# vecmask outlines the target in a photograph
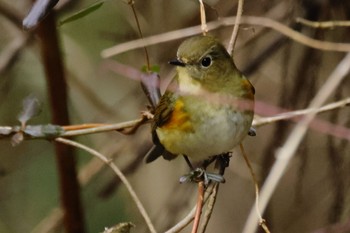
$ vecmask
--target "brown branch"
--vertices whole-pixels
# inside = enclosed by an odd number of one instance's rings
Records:
[[[200,221],[203,204],[204,196],[204,182],[202,181],[201,180],[198,184],[198,194],[196,210],[193,227],[191,233],[197,233]]]
[[[52,12],[38,25],[37,33],[40,41],[42,60],[44,66],[52,115],[52,123],[58,125],[69,125],[69,117],[67,103],[67,89],[64,72],[63,64],[60,51],[54,12]],[[54,144],[59,176],[61,201],[64,212],[64,220],[66,231],[69,233],[81,233],[85,232],[84,219],[80,196],[80,190],[77,179],[76,164],[73,148],[69,146],[57,143]]]
[[[196,211],[197,204],[183,219],[174,226],[165,232],[166,233],[175,233],[179,232],[187,226],[194,218]],[[214,184],[207,189],[205,194],[206,194],[204,198],[204,203],[206,203],[208,199],[211,195],[214,189]]]

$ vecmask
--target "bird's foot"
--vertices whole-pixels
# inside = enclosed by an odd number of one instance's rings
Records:
[[[212,181],[220,183],[224,183],[225,181],[224,177],[218,174],[212,173],[210,173],[206,171],[202,168],[197,168],[193,170],[188,174],[184,175],[185,176],[180,177],[180,183],[191,182],[195,182],[197,183],[203,181],[205,185],[208,185],[210,181]]]

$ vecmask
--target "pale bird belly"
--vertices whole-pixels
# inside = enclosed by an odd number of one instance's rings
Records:
[[[243,138],[247,133],[251,124],[253,114],[234,111],[226,109],[217,110],[207,112],[201,108],[201,115],[200,113],[194,118],[199,120],[192,122],[194,127],[192,132],[186,132],[176,129],[164,129],[158,128],[157,133],[161,143],[162,143],[167,150],[175,154],[182,154],[187,156],[194,160],[201,160],[206,159],[210,156],[217,155],[229,151],[241,142]]]

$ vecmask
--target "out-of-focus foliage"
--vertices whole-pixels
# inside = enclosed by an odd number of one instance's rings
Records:
[[[111,62],[101,59],[100,51],[116,44],[139,38],[131,7],[123,1],[106,1],[92,13],[58,27],[69,88],[69,108],[73,124],[93,122],[112,123],[135,119],[146,109],[147,101],[138,80],[115,73]],[[265,217],[273,232],[312,232],[329,225],[348,222],[350,214],[349,175],[349,141],[310,130],[273,197]],[[276,32],[249,25],[242,25],[234,57],[238,68],[247,74],[256,89],[257,105],[268,114],[270,106],[293,110],[306,107],[328,76],[345,54],[336,52],[325,52],[309,48],[285,38]],[[178,184],[178,178],[188,171],[186,165],[180,158],[171,162],[160,160],[147,165],[142,162],[142,157],[150,146],[149,126],[142,126],[135,135],[127,136],[112,132],[80,137],[76,139],[107,155],[114,155],[116,164],[127,171],[127,175],[140,197],[158,230],[162,232],[184,217],[195,204],[196,192],[194,184]],[[26,141],[13,148],[9,140],[0,140],[0,232],[29,232],[59,204],[57,177],[52,144],[46,141]],[[120,222],[133,222],[136,226],[130,232],[146,232],[146,227],[129,195],[109,169],[100,169],[96,174],[91,175],[101,163],[95,162],[91,155],[78,151],[80,179],[85,180],[82,185],[83,202],[88,232],[101,232],[106,227],[115,225]],[[36,39],[32,39],[21,51],[9,68],[0,74],[0,125],[18,125],[17,115],[21,110],[22,100],[32,92],[42,101],[42,113],[30,121],[31,124],[49,124],[50,118],[45,81]],[[245,0],[244,15],[263,16],[277,20],[308,36],[322,40],[350,43],[350,28],[315,29],[295,23],[294,19],[299,16],[313,21],[334,20],[349,20],[350,8],[348,1],[335,1]],[[220,187],[217,203],[207,232],[241,232],[249,211],[254,202],[253,184],[241,155],[235,153],[225,175],[226,183]],[[135,7],[144,36],[152,35],[199,24],[200,20],[197,1],[179,0],[175,1],[135,0]],[[295,123],[288,121],[268,125],[257,129],[257,136],[247,138],[244,143],[260,181],[264,180],[274,160],[274,152],[282,145]],[[169,82],[174,73],[166,62],[176,56],[176,49],[181,40],[176,40],[148,47],[151,64],[159,66],[162,91]],[[13,40],[27,33],[14,25],[0,10],[0,56]],[[208,21],[234,15],[236,11],[235,1],[212,0],[206,2],[213,8],[207,7]],[[137,49],[115,56],[113,60],[140,70],[146,63],[143,49]],[[91,5],[96,1],[83,0],[68,4],[58,12],[58,23]],[[345,108],[320,115],[321,119],[350,128],[349,109]],[[19,1],[1,0],[0,4],[5,4],[24,17],[31,7],[31,1]],[[350,82],[348,76],[329,102],[350,96]],[[211,32],[227,44],[232,28],[225,27]]]

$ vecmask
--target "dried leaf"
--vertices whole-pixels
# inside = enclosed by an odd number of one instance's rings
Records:
[[[41,106],[39,100],[35,97],[36,96],[30,95],[23,100],[22,107],[23,105],[22,109],[23,109],[21,113],[19,114],[18,119],[21,123],[23,127],[24,126],[28,120],[39,114],[41,110]]]
[[[130,229],[136,226],[132,223],[130,222],[126,222],[124,223],[120,223],[113,227],[109,228],[105,228],[104,232],[102,233],[130,233]]]
[[[22,142],[24,138],[23,133],[21,132],[17,132],[19,133],[14,134],[11,139],[11,142],[12,146],[16,146]]]
[[[153,111],[159,102],[161,96],[159,87],[160,85],[159,75],[156,73],[152,73],[148,74],[146,73],[142,73],[141,76],[141,85],[153,109]]]

